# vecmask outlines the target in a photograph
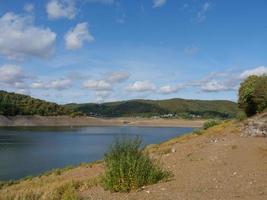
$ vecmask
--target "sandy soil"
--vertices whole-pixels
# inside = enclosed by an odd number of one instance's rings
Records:
[[[267,138],[255,137],[240,137],[240,128],[236,123],[228,122],[205,131],[202,135],[189,135],[182,137],[173,139],[160,145],[155,145],[149,148],[151,156],[161,160],[163,167],[169,170],[174,174],[173,178],[169,181],[145,187],[139,191],[135,191],[128,193],[112,193],[104,190],[101,186],[93,185],[89,187],[85,187],[79,190],[79,195],[85,199],[100,200],[141,200],[145,199],[158,200],[182,200],[201,199],[205,200],[209,199],[224,200],[240,199],[251,200],[267,200]],[[25,188],[30,188],[35,191],[39,191],[43,190],[48,191],[52,184],[60,184],[67,181],[74,180],[91,180],[101,174],[104,170],[103,164],[96,164],[91,166],[82,166],[65,172],[58,176],[53,175],[37,178],[19,183],[0,190],[0,199],[7,194],[18,194],[25,190]]]
[[[107,119],[88,117],[77,117],[73,118],[68,116],[49,116],[45,117],[41,116],[20,116],[8,117],[0,116],[0,126],[121,126],[125,125],[134,126],[139,126],[168,127],[201,127],[204,121],[205,120],[194,120],[172,119],[157,119],[135,118],[115,118]]]

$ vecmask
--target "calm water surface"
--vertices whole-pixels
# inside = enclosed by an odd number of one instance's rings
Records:
[[[31,175],[37,175],[41,173],[55,168],[59,168],[70,165],[77,165],[82,162],[89,162],[102,159],[105,152],[116,136],[122,136],[127,135],[132,137],[139,135],[142,139],[144,145],[159,143],[167,140],[173,137],[192,131],[194,128],[168,128],[134,127],[126,127],[86,127],[64,128],[0,128],[0,180],[18,179]]]

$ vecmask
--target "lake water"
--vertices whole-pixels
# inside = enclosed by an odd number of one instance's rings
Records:
[[[77,165],[83,162],[89,162],[101,159],[111,143],[118,136],[122,136],[126,135],[133,137],[137,135],[141,137],[144,145],[160,143],[176,136],[186,133],[191,132],[194,128],[172,128],[132,127],[125,126],[121,127],[86,127],[64,128],[0,128],[0,180],[18,179],[31,175],[36,175],[55,168],[60,168],[71,165]]]

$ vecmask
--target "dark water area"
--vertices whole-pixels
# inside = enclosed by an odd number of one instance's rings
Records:
[[[140,136],[143,142],[143,145],[160,143],[169,139],[185,133],[191,132],[194,129],[189,127],[181,128],[170,128],[166,127],[162,128],[150,127],[132,127],[125,126],[121,127],[86,127],[64,128],[28,128],[0,128],[0,181],[6,180],[17,179],[32,175],[37,175],[46,171],[71,165],[77,165],[83,162],[90,162],[104,158],[103,157],[105,152],[116,137],[127,136],[133,137]]]

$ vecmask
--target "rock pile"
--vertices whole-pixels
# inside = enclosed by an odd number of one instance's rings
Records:
[[[243,136],[256,136],[267,137],[267,113],[263,113],[263,114],[255,116],[255,117],[248,119],[244,122],[243,126],[241,131]]]

